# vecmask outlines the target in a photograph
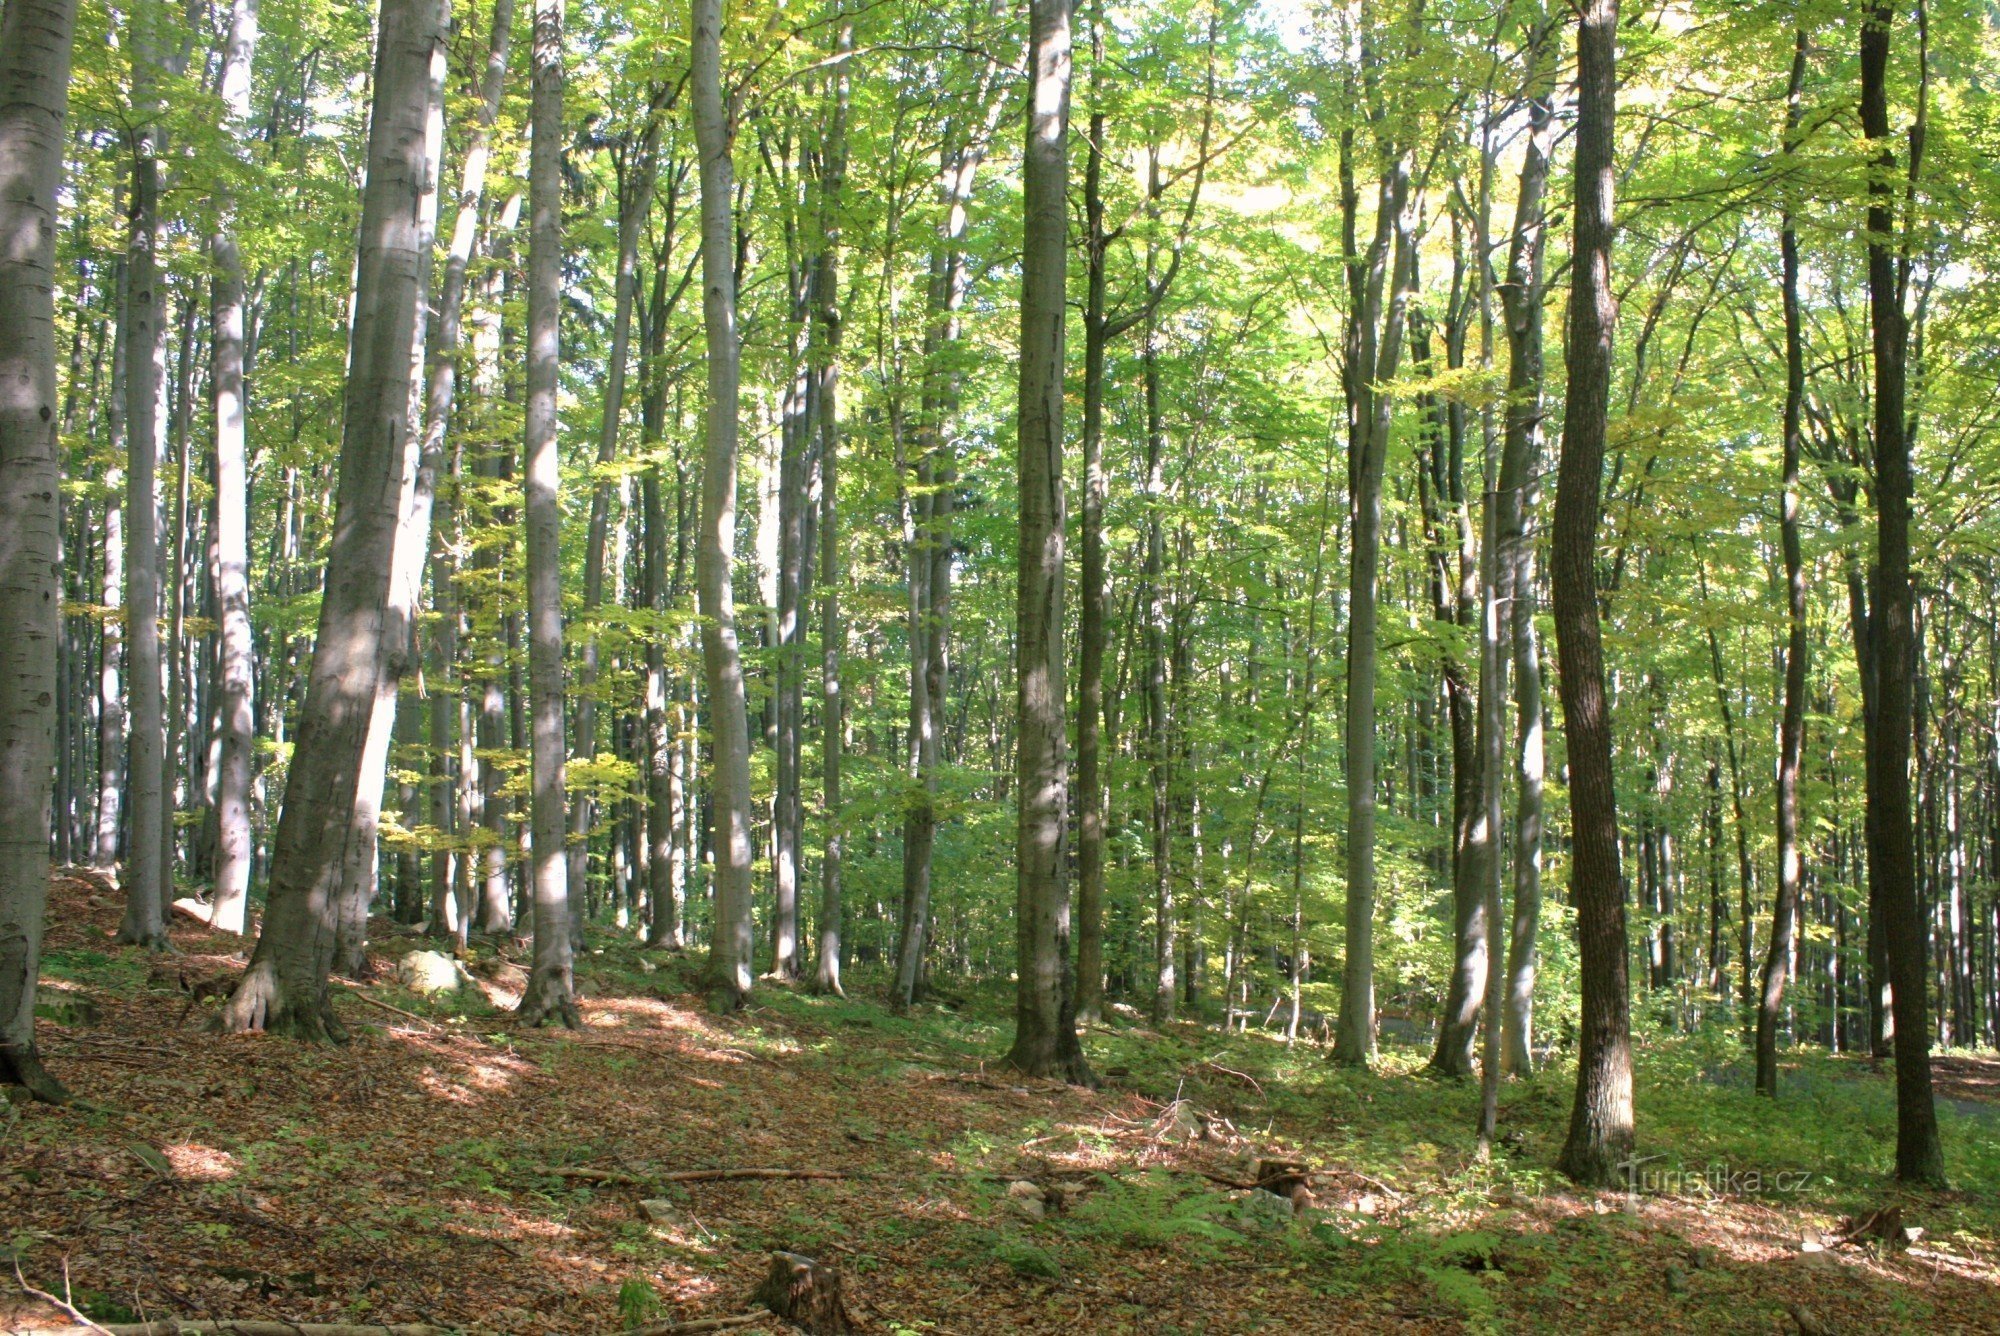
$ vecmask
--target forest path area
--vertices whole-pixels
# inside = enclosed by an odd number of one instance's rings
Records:
[[[1958,1193],[1899,1197],[1885,1185],[1887,1077],[1837,1108],[1762,1103],[1703,1083],[1699,1056],[1643,1057],[1642,1144],[1658,1156],[1638,1197],[1575,1195],[1545,1170],[1559,1139],[1568,1084],[1555,1075],[1504,1092],[1509,1152],[1489,1167],[1471,1159],[1475,1089],[1422,1077],[1392,1055],[1377,1076],[1340,1075],[1314,1050],[1189,1027],[1092,1027],[1085,1040],[1106,1085],[1094,1091],[1018,1081],[992,1068],[1007,1026],[998,994],[899,1018],[871,1000],[824,1000],[765,985],[747,1013],[714,1018],[693,993],[695,963],[604,936],[579,967],[585,1027],[578,1035],[519,1029],[505,1010],[519,968],[488,946],[473,953],[465,989],[425,999],[389,983],[335,990],[354,1041],[339,1048],[207,1033],[199,984],[234,973],[236,942],[182,919],[171,955],[112,947],[121,901],[106,882],[66,875],[53,888],[43,1035],[49,1062],[84,1102],[64,1108],[14,1103],[0,1128],[0,1212],[8,1258],[0,1330],[65,1330],[63,1316],[24,1287],[60,1294],[99,1323],[234,1318],[428,1323],[442,1331],[595,1334],[746,1312],[773,1249],[805,1253],[840,1269],[859,1330],[870,1332],[1795,1331],[2000,1330],[2000,1268],[1991,1123],[1945,1117]],[[1923,1234],[1911,1248],[1838,1243],[1842,1218],[1894,1203]],[[1311,1167],[1310,1204],[1241,1191],[1271,1158]],[[381,925],[375,955],[382,979],[426,943]],[[729,1169],[811,1171],[814,1176],[670,1179]],[[1954,1083],[1991,1069],[1955,1064]]]

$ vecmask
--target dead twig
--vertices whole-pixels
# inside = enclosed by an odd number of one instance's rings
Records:
[[[88,1330],[103,1333],[108,1330],[93,1321],[66,1300],[31,1285],[26,1281],[17,1257],[12,1264],[20,1288],[26,1293],[58,1309]],[[67,1261],[65,1257],[64,1264],[64,1276],[65,1292],[69,1291]]]
[[[626,1330],[620,1336],[690,1336],[694,1333],[713,1332],[748,1326],[772,1320],[772,1315],[767,1313],[751,1313],[736,1316],[657,1324]]]

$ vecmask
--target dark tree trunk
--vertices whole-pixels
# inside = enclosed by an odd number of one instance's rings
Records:
[[[1891,249],[1896,227],[1895,154],[1890,139],[1887,85],[1893,5],[1873,0],[1864,12],[1860,49],[1862,131],[1877,149],[1869,179],[1868,262],[1874,383],[1873,408],[1877,542],[1872,621],[1878,664],[1878,734],[1869,743],[1865,784],[1878,856],[1873,862],[1893,989],[1898,1119],[1896,1173],[1904,1181],[1943,1186],[1945,1175],[1931,1086],[1923,919],[1919,906],[1909,783],[1915,645],[1910,567],[1911,462],[1906,420],[1907,320],[1904,308],[1906,268]]]
[[[1572,828],[1572,897],[1577,919],[1583,990],[1578,1078],[1568,1137],[1558,1163],[1564,1173],[1583,1184],[1613,1186],[1630,1156],[1634,1134],[1626,923],[1612,767],[1611,729],[1600,634],[1595,562],[1616,310],[1611,280],[1612,201],[1615,143],[1617,0],[1591,0],[1580,10],[1572,287],[1566,344],[1567,408],[1562,436],[1551,550],[1561,695],[1568,743]]]

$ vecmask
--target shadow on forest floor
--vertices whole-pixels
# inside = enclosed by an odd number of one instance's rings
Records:
[[[163,962],[109,943],[121,909],[110,886],[60,877],[52,895],[42,1036],[51,1068],[97,1108],[20,1105],[0,1130],[0,1238],[27,1280],[106,1322],[158,1317],[427,1322],[454,1331],[591,1333],[745,1311],[771,1249],[799,1250],[840,1267],[862,1330],[873,1332],[1795,1331],[2000,1330],[2000,1138],[1991,1119],[1945,1115],[1955,1193],[1908,1195],[1884,1181],[1894,1126],[1889,1079],[1852,1060],[1790,1054],[1777,1105],[1708,1076],[1731,1059],[1713,1040],[1642,1050],[1640,1194],[1577,1194],[1549,1172],[1569,1104],[1564,1070],[1502,1092],[1509,1153],[1479,1165],[1470,1134],[1478,1090],[1425,1077],[1402,1055],[1371,1076],[1336,1072],[1314,1050],[1203,1027],[1091,1028],[1085,1042],[1107,1085],[1096,1092],[1015,1080],[992,1069],[1007,1039],[1005,998],[976,988],[963,1008],[896,1017],[867,997],[880,981],[855,979],[856,1001],[823,1000],[764,984],[748,1012],[720,1019],[701,1010],[690,960],[644,951],[606,931],[578,967],[586,1028],[578,1035],[520,1029],[479,991],[426,1000],[387,985],[341,995],[354,1043],[319,1050],[265,1037],[208,1035],[182,986],[237,970],[237,942],[181,921]],[[1908,1250],[1832,1245],[1841,1222],[1892,1202],[1925,1234]],[[1299,1214],[1238,1189],[1267,1157],[1312,1165],[1314,1200]],[[2000,1063],[1959,1057],[1940,1064],[1954,1101],[1993,1099]],[[806,1169],[839,1176],[662,1182],[669,1173],[725,1168]],[[54,1325],[55,1312],[14,1292],[0,1299],[0,1327]],[[469,964],[501,1001],[514,968],[489,945]],[[425,945],[380,924],[378,965]]]

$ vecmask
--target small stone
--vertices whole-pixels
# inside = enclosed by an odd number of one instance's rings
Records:
[[[687,1220],[684,1212],[672,1202],[665,1199],[645,1199],[638,1202],[638,1211],[641,1217],[654,1226],[679,1229],[685,1227]]]
[[[458,991],[467,981],[464,971],[455,959],[445,952],[433,950],[411,951],[398,960],[394,971],[396,981],[412,992],[425,996]]]
[[[1043,1189],[1032,1181],[1019,1180],[1009,1183],[1006,1191],[1007,1203],[1010,1210],[1032,1223],[1039,1223],[1046,1218],[1046,1205]]]
[[[1664,1282],[1666,1293],[1670,1296],[1685,1295],[1688,1291],[1688,1285],[1685,1273],[1677,1266],[1670,1265],[1665,1269]]]

